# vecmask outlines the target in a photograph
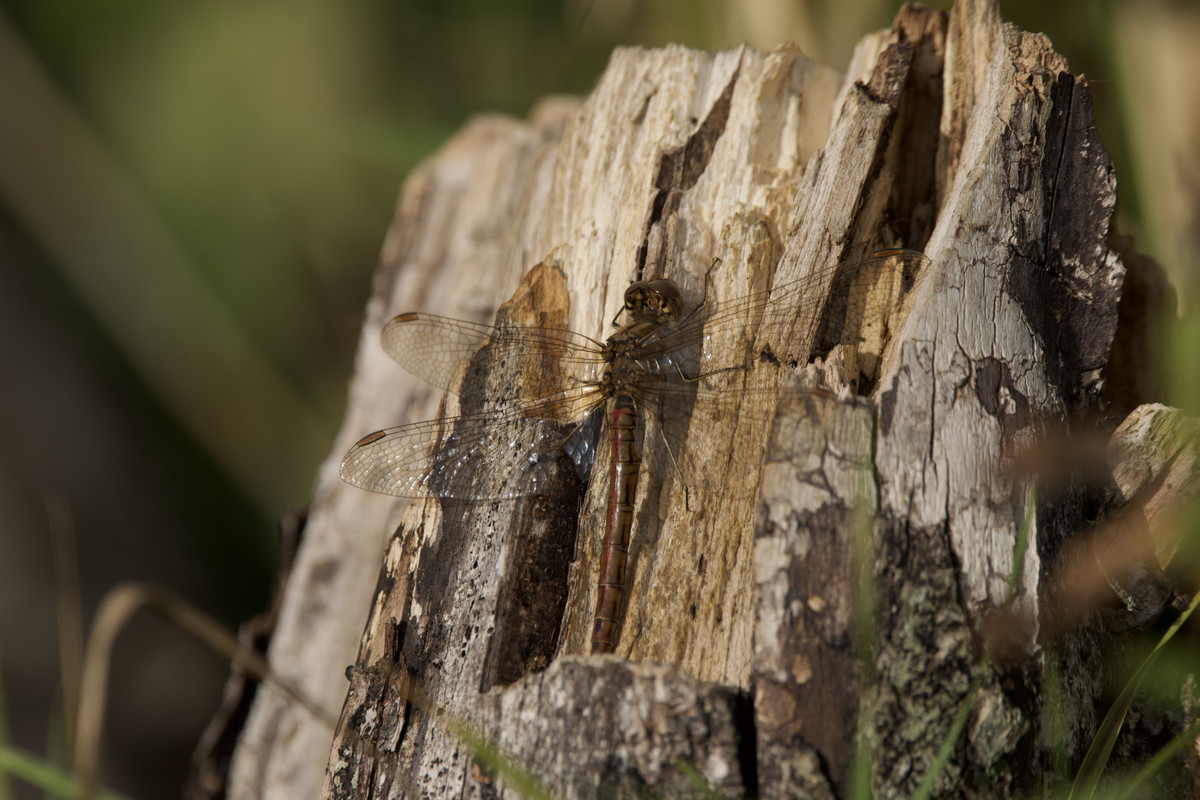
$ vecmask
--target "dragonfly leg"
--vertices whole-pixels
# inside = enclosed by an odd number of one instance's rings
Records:
[[[725,373],[735,371],[746,371],[750,368],[746,365],[736,365],[715,370],[693,376],[689,376],[683,372],[682,368],[675,364],[676,370],[681,380],[687,383],[694,383],[706,378]]]
[[[721,260],[719,256],[714,257],[709,267],[705,272],[703,294],[700,302],[691,313],[694,314],[702,309],[707,303],[711,274],[716,267],[720,264]]]
[[[666,435],[662,428],[661,417],[658,422],[654,427],[659,437],[664,445],[676,474],[682,475],[678,462]]]
[[[720,257],[714,257],[709,267],[705,272],[703,294],[699,303],[679,322],[679,326],[683,326],[704,309],[708,301],[708,293],[710,282],[711,274],[721,261]]]

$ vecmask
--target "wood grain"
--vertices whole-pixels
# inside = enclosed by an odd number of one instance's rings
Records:
[[[525,121],[489,117],[472,121],[407,181],[386,244],[364,326],[345,424],[317,483],[308,538],[271,653],[277,670],[334,706],[346,696],[345,665],[357,663],[324,780],[325,797],[513,797],[511,786],[479,766],[458,725],[483,737],[560,797],[590,797],[603,790],[690,794],[689,769],[721,793],[829,797],[846,792],[854,743],[872,740],[876,796],[910,796],[925,775],[979,667],[980,620],[1009,602],[1009,580],[1031,489],[1004,469],[1012,442],[1031,441],[1094,409],[1114,335],[1124,267],[1107,243],[1116,193],[1112,167],[1092,125],[1089,89],[1043,37],[1002,22],[994,3],[968,0],[948,14],[906,5],[891,29],[864,38],[845,79],[790,47],[705,53],[678,47],[617,50],[592,94],[580,103],[546,102]],[[489,322],[494,310],[521,324],[558,324],[603,340],[631,279],[671,275],[690,299],[738,297],[882,247],[924,249],[928,268],[886,319],[864,320],[858,347],[824,347],[817,318],[773,345],[747,381],[786,379],[830,392],[786,391],[774,421],[726,407],[670,432],[680,472],[642,469],[629,569],[632,578],[616,657],[587,658],[607,489],[597,469],[587,486],[564,480],[554,497],[507,503],[394,502],[340,484],[335,466],[352,442],[375,428],[456,412],[460,402],[415,384],[382,355],[378,332],[391,315],[414,309]],[[935,787],[956,796],[971,776],[989,775],[992,797],[1035,783],[1046,756],[1030,736],[1039,709],[1011,681],[1039,672],[1037,626],[1017,629],[1020,671],[985,670],[972,709],[972,723]],[[305,797],[317,794],[332,733],[264,691],[242,740],[231,797]],[[1071,493],[1040,502],[1014,605],[1022,619],[1037,620],[1046,564],[1083,523],[1087,498]],[[1069,747],[1081,747],[1094,724],[1097,684],[1081,679],[1069,699],[1079,710]],[[1088,632],[1063,645],[1064,668],[1089,669]],[[462,403],[523,377],[497,367]],[[645,435],[646,460],[664,459],[654,426]]]

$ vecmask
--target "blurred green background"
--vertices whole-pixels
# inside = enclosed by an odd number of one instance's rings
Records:
[[[497,111],[522,116],[547,93],[587,94],[616,44],[681,44],[715,50],[746,41],[765,49],[790,38],[817,59],[844,69],[855,40],[889,24],[900,3],[863,0],[725,2],[672,0],[314,0],[166,3],[147,0],[0,0],[0,588],[0,667],[9,734],[16,745],[40,754],[63,747],[52,541],[72,540],[86,622],[104,591],[121,580],[145,580],[169,586],[233,626],[263,607],[275,567],[277,518],[303,505],[340,419],[356,336],[376,260],[404,175],[476,112]],[[1190,289],[1196,288],[1200,109],[1192,83],[1200,68],[1200,12],[1194,4],[1100,1],[1083,4],[1001,3],[1003,15],[1028,30],[1044,31],[1093,86],[1100,132],[1118,167],[1121,227]],[[154,619],[139,619],[119,642],[103,763],[106,783],[139,798],[175,796],[199,730],[215,706],[225,666]],[[1179,397],[1198,396],[1194,371],[1180,370]]]

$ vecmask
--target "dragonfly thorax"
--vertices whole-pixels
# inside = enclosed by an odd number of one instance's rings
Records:
[[[637,362],[639,346],[649,337],[658,334],[678,321],[682,304],[681,294],[676,284],[668,278],[634,282],[625,292],[624,310],[628,318],[617,332],[608,339],[602,350],[602,356],[608,365],[602,384],[607,394],[620,393],[619,387],[627,385],[646,373],[645,366]]]

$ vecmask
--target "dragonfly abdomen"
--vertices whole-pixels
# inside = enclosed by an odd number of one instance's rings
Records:
[[[592,645],[592,653],[612,653],[617,641],[625,584],[625,575],[636,488],[640,467],[640,459],[636,450],[637,410],[631,397],[617,395],[610,418],[613,440],[613,454],[607,522],[601,556],[600,573]]]

